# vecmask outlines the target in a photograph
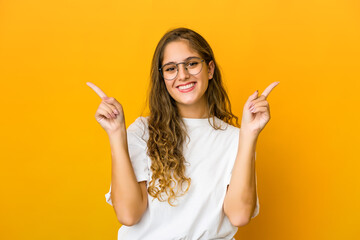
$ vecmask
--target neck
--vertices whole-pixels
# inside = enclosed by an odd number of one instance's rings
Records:
[[[177,106],[179,110],[180,116],[184,118],[209,118],[210,116],[208,106],[206,102],[207,101],[204,101],[200,102],[195,105],[189,105],[177,104]]]

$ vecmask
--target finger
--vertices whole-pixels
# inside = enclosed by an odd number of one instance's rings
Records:
[[[107,95],[98,87],[94,84],[90,82],[86,82],[87,85],[91,88],[102,98],[107,97]]]
[[[115,98],[111,97],[109,99],[105,99],[106,102],[109,103],[113,104],[116,108],[119,114],[122,110],[122,106]]]
[[[254,104],[249,108],[250,110],[254,108],[261,107],[268,107],[269,105],[268,101],[264,100],[259,102],[258,102]]]
[[[264,95],[260,95],[259,97],[251,101],[250,105],[249,103],[249,108],[250,108],[256,104],[256,103],[261,102],[267,99],[266,98]]]
[[[109,107],[114,114],[118,114],[117,111],[116,107],[112,104],[108,102],[107,102],[105,99],[102,103]]]
[[[102,108],[100,108],[97,112],[95,116],[96,117],[98,116],[96,115],[100,115],[105,117],[106,118],[110,119],[111,117],[111,116],[108,112],[108,111]]]
[[[256,90],[253,94],[249,96],[247,102],[246,103],[249,107],[251,102],[251,101],[257,98],[258,96],[258,90]]]
[[[110,104],[107,103],[103,101],[101,105],[101,109],[102,108],[108,112],[112,117],[115,117],[115,113],[113,111],[115,107],[110,105]]]
[[[269,95],[273,88],[279,84],[279,82],[274,82],[268,86],[263,92],[261,95],[266,97],[265,98]]]
[[[251,110],[252,113],[263,112],[267,112],[268,110],[268,108],[266,107],[257,107]]]

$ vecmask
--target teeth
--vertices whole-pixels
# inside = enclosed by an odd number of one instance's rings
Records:
[[[190,88],[193,86],[194,86],[195,83],[192,83],[188,84],[184,86],[179,86],[178,88],[182,90]]]

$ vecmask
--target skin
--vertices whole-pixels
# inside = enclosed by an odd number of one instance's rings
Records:
[[[207,90],[208,84],[214,73],[215,65],[213,61],[210,61],[208,65],[204,62],[201,72],[196,75],[190,75],[185,68],[184,64],[180,64],[178,74],[176,78],[172,80],[165,80],[166,88],[171,97],[175,100],[181,116],[185,118],[205,118],[209,117],[206,99],[204,94]],[[175,63],[183,62],[188,57],[192,56],[201,57],[197,52],[190,48],[188,40],[180,39],[182,40],[173,41],[167,44],[164,50],[164,58],[162,64],[163,65],[169,62],[177,62]],[[196,82],[195,88],[192,91],[185,93],[180,92],[176,87],[191,82]]]
[[[255,173],[255,153],[258,136],[270,119],[269,103],[266,99],[274,87],[280,83],[278,82],[274,82],[266,88],[262,94],[258,97],[258,91],[251,95],[246,102],[244,107],[239,138],[238,152],[236,158],[233,168],[231,178],[224,201],[223,206],[224,212],[229,219],[232,225],[239,227],[247,225],[250,221],[255,209],[257,197]]]
[[[110,144],[112,160],[111,188],[111,198],[115,212],[119,222],[123,225],[131,226],[139,222],[147,208],[147,192],[146,181],[137,182],[130,158],[128,150],[127,135],[124,115],[122,106],[114,97],[109,97],[98,87],[91,82],[87,82],[87,85],[95,91],[95,92],[102,100],[95,114],[95,118],[108,134]]]
[[[273,82],[266,88],[260,96],[258,96],[258,91],[254,91],[256,92],[250,96],[244,106],[242,119],[241,124],[241,129],[245,129],[247,131],[252,132],[257,135],[261,132],[267,123],[270,119],[270,115],[269,104],[267,98],[270,93],[273,89],[275,87],[280,83],[278,82]]]

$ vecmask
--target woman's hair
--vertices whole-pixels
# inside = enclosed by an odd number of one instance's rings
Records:
[[[239,126],[238,117],[232,113],[229,99],[222,82],[221,74],[216,62],[211,48],[205,39],[200,35],[194,31],[186,28],[177,28],[167,32],[160,40],[155,50],[152,61],[150,79],[149,93],[148,97],[150,114],[148,118],[148,122],[149,138],[147,142],[147,153],[151,160],[151,164],[152,178],[149,184],[148,192],[154,199],[156,198],[160,201],[165,201],[162,195],[165,193],[168,197],[167,201],[171,206],[176,197],[184,195],[190,187],[191,179],[185,176],[185,159],[183,155],[183,144],[188,136],[186,130],[186,126],[180,115],[175,101],[170,95],[167,90],[159,69],[161,67],[164,55],[164,50],[167,44],[173,41],[180,40],[188,40],[189,46],[199,54],[205,61],[207,66],[212,59],[216,67],[212,79],[209,80],[207,89],[205,93],[209,110],[209,116],[212,117],[214,125],[208,120],[212,127],[217,130],[221,128],[215,124],[215,117],[220,119],[229,124],[235,126],[232,119],[236,119],[236,126]],[[183,192],[183,184],[187,182],[187,187],[183,194],[179,194],[179,187]],[[175,194],[174,190],[176,186],[178,189]]]

